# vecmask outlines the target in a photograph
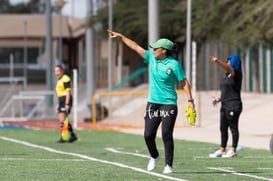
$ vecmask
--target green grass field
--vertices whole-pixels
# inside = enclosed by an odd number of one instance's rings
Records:
[[[128,181],[165,180],[192,180],[196,181],[205,180],[213,181],[236,180],[273,180],[273,156],[269,150],[263,150],[244,148],[238,152],[237,158],[209,158],[208,154],[218,148],[218,145],[199,142],[192,142],[180,140],[175,140],[174,173],[166,175],[162,173],[164,165],[164,152],[161,138],[158,138],[157,143],[159,150],[161,154],[161,158],[154,172],[147,172],[146,168],[148,161],[148,153],[144,141],[143,136],[127,134],[113,131],[76,131],[79,139],[76,143],[66,143],[62,144],[56,143],[59,137],[58,131],[15,130],[0,130],[0,181],[17,181],[44,180],[48,181],[59,180],[64,180],[83,181],[87,180],[104,181]]]

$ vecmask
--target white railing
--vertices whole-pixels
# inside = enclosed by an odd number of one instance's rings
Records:
[[[55,91],[22,91],[17,95],[13,95],[11,98],[0,111],[0,122],[5,121],[26,121],[32,119],[43,119],[47,116],[48,117],[50,111],[53,115],[54,113],[54,106],[56,102],[56,99],[54,99],[55,95]]]
[[[26,88],[26,78],[24,77],[0,77],[0,83],[5,83],[7,86],[7,88],[1,91],[0,90],[1,94],[0,107],[3,107],[6,103],[12,96],[12,95],[17,94],[20,89],[23,90],[27,89]],[[24,87],[20,88],[18,86],[20,82],[21,82],[23,86]],[[9,84],[6,84],[7,83]]]
[[[23,84],[24,91],[26,88],[26,78],[24,77],[0,77],[0,82],[4,82],[4,83],[8,82],[11,83],[15,83],[22,82]]]

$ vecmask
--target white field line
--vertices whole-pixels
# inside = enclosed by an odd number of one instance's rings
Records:
[[[208,169],[221,171],[223,172],[230,173],[236,175],[244,176],[253,178],[261,180],[273,181],[273,179],[271,178],[267,178],[259,176],[248,174],[238,172],[224,168],[214,167],[208,167]]]
[[[245,156],[244,158],[258,159],[272,159],[273,157],[271,156]]]
[[[60,154],[73,156],[88,160],[107,164],[129,169],[139,172],[151,175],[158,177],[167,179],[171,180],[180,181],[186,181],[186,180],[166,175],[153,172],[146,171],[146,170],[135,167],[130,166],[116,162],[112,162],[105,160],[103,160],[88,156],[75,153],[69,152],[60,151],[52,148],[43,146],[37,145],[27,142],[10,138],[4,137],[0,137],[0,139],[20,144],[31,147],[43,150],[45,150],[52,153],[56,153]]]
[[[273,170],[273,168],[258,168],[256,169],[263,170]]]
[[[247,159],[251,158],[252,159],[272,159],[273,157],[271,156],[242,156],[241,158]],[[200,159],[206,159],[210,157],[208,156],[193,156],[194,161],[195,160]],[[217,157],[219,158],[212,158],[215,159],[223,159],[225,158],[221,158]]]
[[[105,148],[106,150],[111,152],[116,153],[130,155],[141,157],[146,158],[150,158],[150,156],[136,153],[128,152],[120,151],[116,149],[112,148]]]
[[[193,160],[202,159],[207,159],[209,157],[207,156],[208,157],[202,156],[193,156]]]
[[[73,161],[78,162],[83,162],[88,160],[80,159],[33,159],[29,158],[31,159],[23,158],[0,158],[0,160],[5,161],[69,161],[69,162]]]

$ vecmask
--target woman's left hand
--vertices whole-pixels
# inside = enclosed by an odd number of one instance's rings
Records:
[[[188,106],[194,109],[195,109],[195,105],[194,102],[188,102]]]

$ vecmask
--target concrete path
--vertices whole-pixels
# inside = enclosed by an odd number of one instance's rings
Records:
[[[264,149],[269,150],[269,144],[271,136],[273,133],[273,117],[270,116],[273,112],[273,94],[262,94],[246,93],[242,93],[243,105],[243,111],[240,118],[239,125],[240,135],[239,142],[239,146],[246,147]],[[200,100],[198,104],[199,106],[199,119],[201,119],[201,127],[181,128],[175,128],[174,137],[177,139],[215,143],[218,144],[220,143],[219,118],[219,113],[220,105],[217,105],[217,107],[213,107],[211,103],[211,96],[213,95],[218,96],[219,92],[201,92],[199,94]],[[137,130],[123,130],[126,132],[138,134],[143,134],[143,129]],[[229,140],[228,144],[231,145],[231,134],[229,134]],[[161,136],[160,128],[157,136]]]
[[[239,146],[247,147],[264,149],[269,150],[269,143],[271,136],[273,133],[273,117],[270,116],[273,114],[273,94],[266,94],[246,93],[242,92],[243,107],[243,111],[240,118],[239,125],[240,135],[239,142]],[[211,96],[219,96],[219,91],[205,91],[197,94],[195,99],[200,101],[196,101],[198,116],[199,121],[201,121],[201,127],[181,128],[175,128],[174,135],[175,139],[182,139],[187,140],[207,142],[219,144],[220,142],[219,119],[219,113],[220,105],[213,107],[211,103]],[[79,114],[81,116],[79,120],[84,120],[82,119],[90,114],[86,108],[86,102],[85,85],[81,85],[81,93],[79,97],[79,108],[81,108]],[[44,90],[46,89],[45,85],[38,85],[32,86],[28,85],[28,90]],[[126,132],[143,135],[143,129],[131,129],[122,131]],[[143,85],[136,89],[139,90],[147,89],[147,85]],[[231,133],[229,139],[229,145],[231,145]],[[158,136],[161,135],[160,131],[159,129]],[[1,90],[2,92],[3,87],[2,85]]]

